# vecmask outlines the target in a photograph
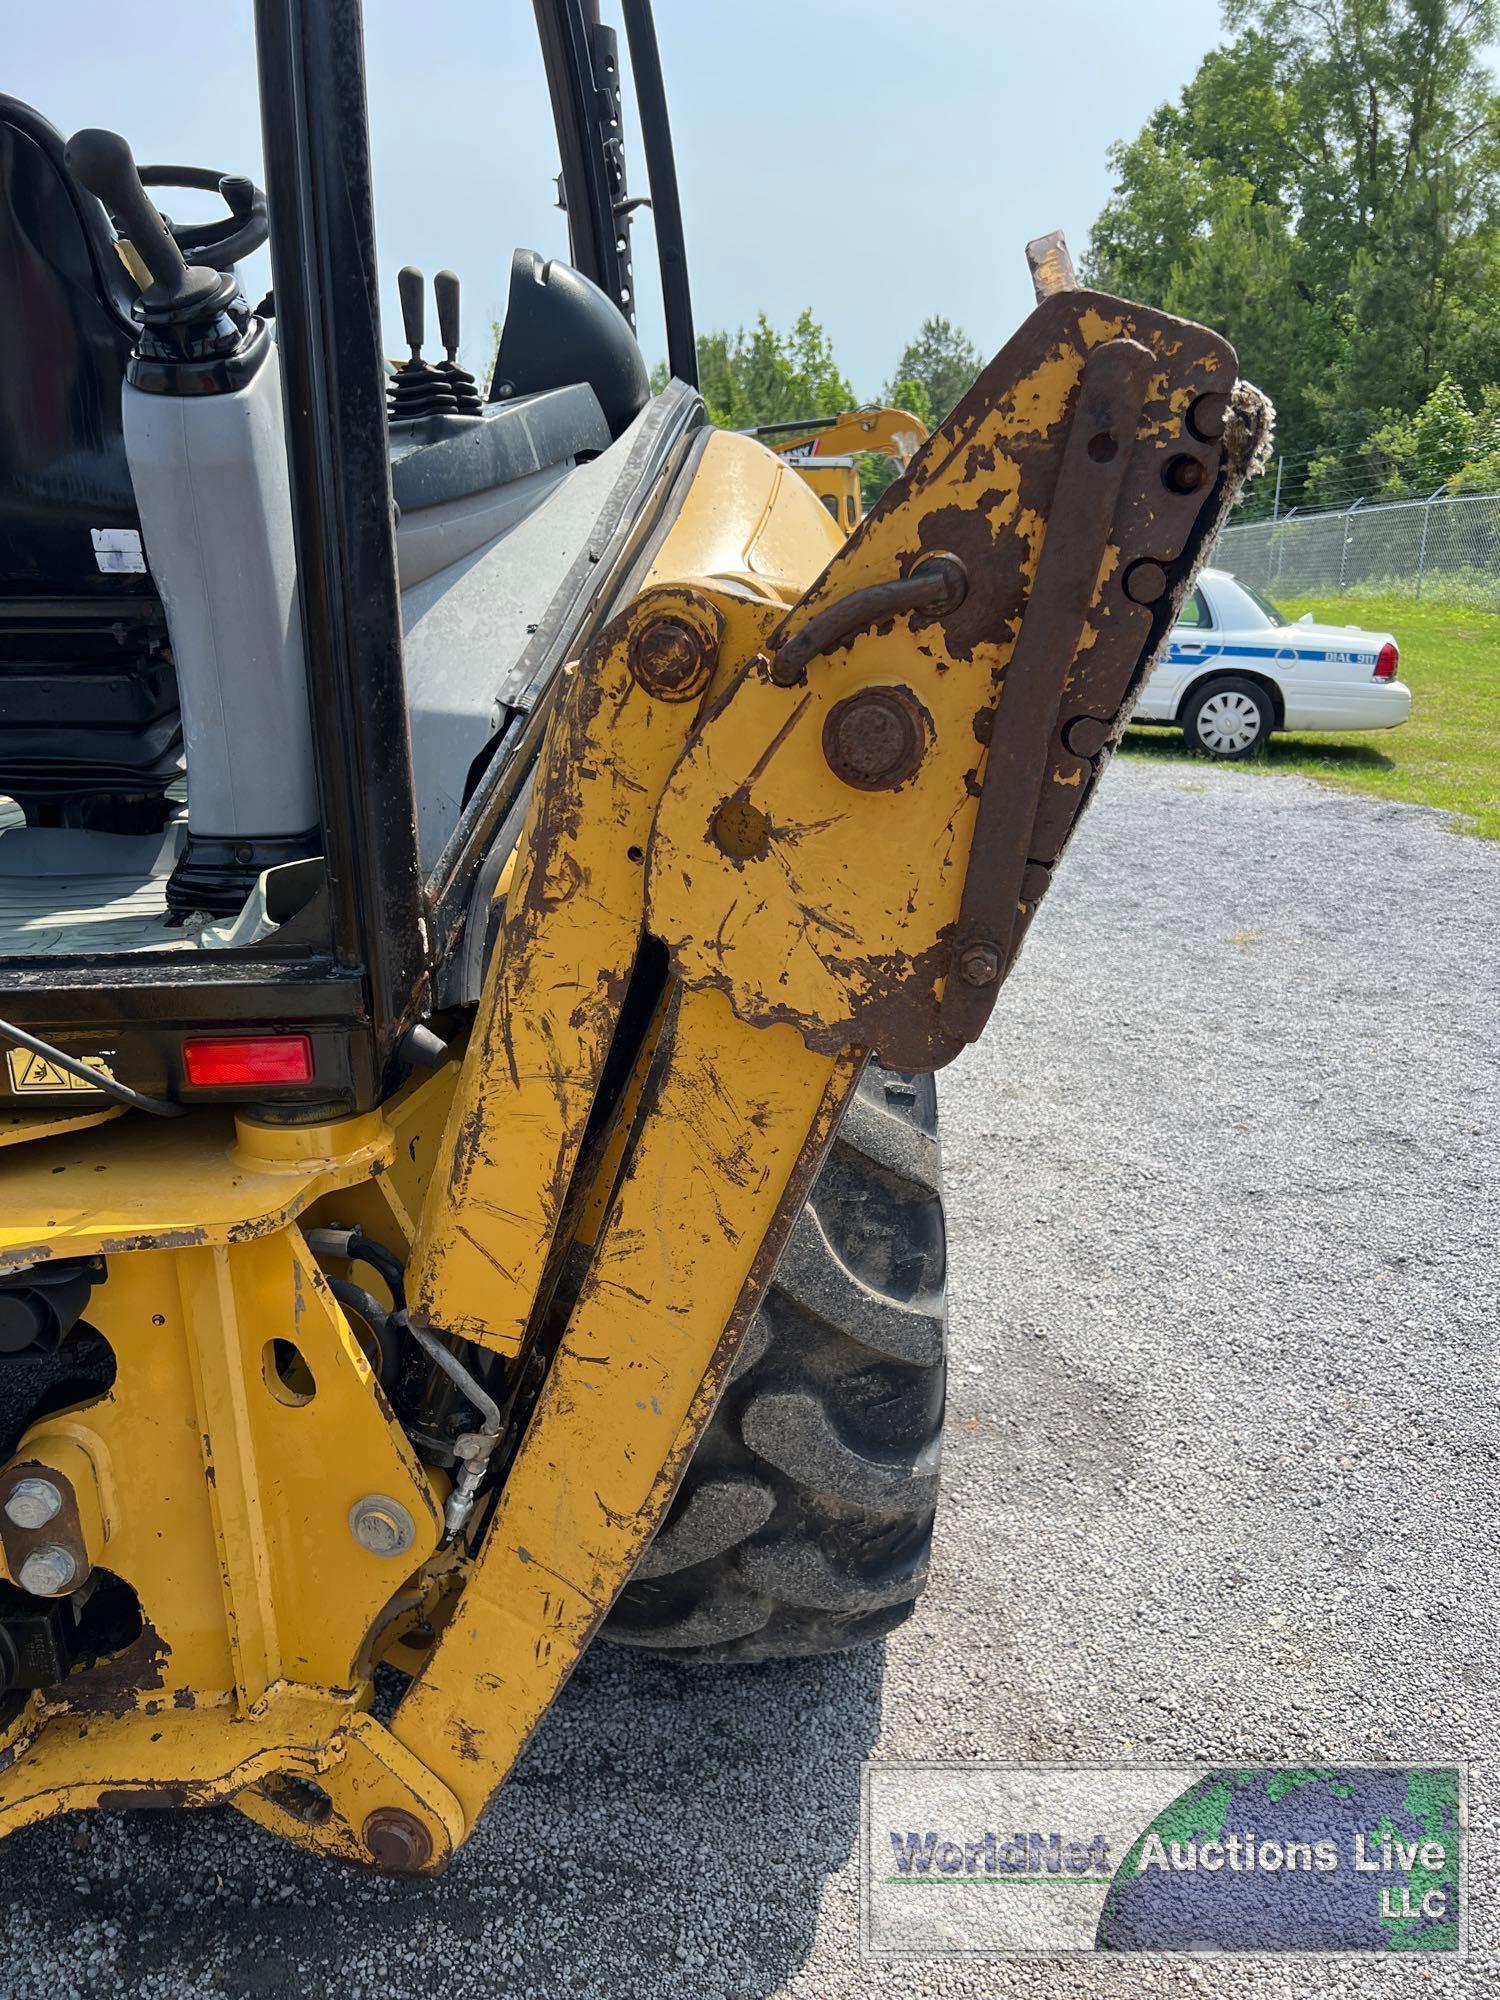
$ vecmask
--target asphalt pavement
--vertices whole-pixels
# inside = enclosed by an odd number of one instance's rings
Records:
[[[1496,1561],[1496,1357],[1500,848],[1460,837],[1430,811],[1346,797],[1295,779],[1127,758],[1110,773],[984,1041],[942,1079],[954,1321],[944,1492],[933,1581],[916,1617],[881,1649],[797,1666],[691,1671],[600,1648],[586,1659],[477,1835],[444,1880],[426,1889],[348,1875],[304,1859],[232,1814],[89,1816],[30,1830],[0,1847],[2,2000],[88,1995],[545,1996],[545,2000],[852,2000],[852,1996],[1380,1996],[1500,1993],[1495,1843],[1500,1655]],[[863,1964],[858,1953],[859,1765],[867,1759],[1471,1761],[1470,1956],[1464,1963],[1209,1961]]]

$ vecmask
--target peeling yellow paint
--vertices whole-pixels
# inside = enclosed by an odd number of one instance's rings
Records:
[[[1127,331],[1127,318],[1122,314],[1105,314],[1090,306],[1079,315],[1078,322],[1079,334],[1086,347],[1091,348],[1119,336]]]
[[[0,1158],[0,1266],[103,1252],[109,1269],[88,1310],[121,1359],[109,1393],[34,1430],[22,1448],[97,1470],[99,1498],[83,1533],[141,1598],[141,1644],[28,1703],[0,1729],[0,1831],[98,1803],[224,1801],[309,1849],[369,1862],[381,1815],[402,1814],[431,1872],[444,1864],[503,1780],[662,1517],[868,1048],[905,1033],[931,1066],[953,1052],[931,1025],[948,980],[984,777],[1027,690],[1013,659],[1047,538],[1047,512],[1087,350],[1127,333],[1175,358],[1185,345],[1158,316],[1056,294],[1041,311],[1034,366],[971,397],[920,454],[903,489],[846,543],[802,482],[748,438],[710,438],[640,594],[566,671],[521,844],[502,879],[503,926],[473,1029],[445,1066],[364,1118],[293,1128],[199,1112],[166,1129],[132,1117],[93,1129],[32,1128]],[[439,1546],[450,1475],[422,1467],[380,1390],[363,1335],[308,1254],[307,1230],[338,1221],[410,1250],[406,1293],[416,1316],[509,1358],[526,1353],[543,1319],[557,1344],[529,1425],[483,1533]],[[777,686],[769,664],[779,642],[847,595],[909,572],[936,548],[967,565],[969,597],[948,614],[888,616],[815,656],[801,686]],[[1151,622],[1111,584],[1161,535],[1143,496],[1102,553],[1089,618],[1064,626],[1073,657],[1051,663],[1088,718],[1126,639]],[[895,689],[919,711],[915,758],[886,790],[845,782],[824,730],[840,701]],[[598,1107],[598,1083],[646,927],[672,960],[619,1099]],[[656,699],[635,642],[662,616],[687,625],[713,654],[701,695]],[[1022,834],[1070,824],[1094,766],[1039,734]],[[354,1539],[350,1509],[373,1494],[410,1516],[411,1545],[386,1559]],[[1139,440],[1177,437],[1192,394],[1177,361],[1153,380]],[[416,1675],[389,1727],[368,1712],[375,1661],[388,1654]],[[289,1780],[317,1779],[327,1816],[299,1814]]]

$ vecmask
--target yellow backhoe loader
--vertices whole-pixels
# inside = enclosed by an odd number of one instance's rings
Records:
[[[871,452],[892,459],[902,472],[930,432],[920,419],[908,411],[880,406],[869,406],[825,418],[758,425],[748,432],[795,468],[834,520],[846,532],[851,532],[863,515],[858,456]]]
[[[1058,243],[1033,246],[1038,306],[852,536],[763,443],[709,428],[701,404],[661,69],[647,0],[622,0],[664,283],[672,381],[653,396],[636,336],[616,38],[589,0],[536,0],[571,246],[568,261],[519,250],[491,381],[461,368],[458,280],[436,281],[441,359],[427,359],[423,278],[401,273],[406,358],[387,383],[380,339],[359,0],[255,0],[266,190],[224,168],[140,167],[116,133],[59,134],[37,110],[0,98],[0,512],[0,1791],[0,1834],[77,1808],[225,1804],[316,1853],[417,1877],[447,1865],[595,1638],[713,1663],[862,1644],[898,1623],[922,1587],[936,1496],[943,1375],[943,1257],[932,1074],[979,1035],[1195,570],[1264,441],[1269,413],[1215,333],[1071,284]],[[223,196],[221,221],[174,225],[154,194],[185,183]],[[269,235],[273,292],[252,309],[236,268]],[[377,1669],[404,1692],[375,1708]]]

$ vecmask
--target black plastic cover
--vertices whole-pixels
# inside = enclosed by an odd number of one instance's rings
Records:
[[[633,331],[606,293],[570,265],[522,248],[513,257],[507,310],[490,391],[491,402],[581,383],[593,388],[613,436],[618,439],[644,407],[650,396],[648,372]]]
[[[393,494],[403,515],[498,488],[583,454],[599,455],[612,439],[596,397],[586,385],[577,385],[485,408],[482,420],[433,418],[435,437],[395,460],[392,469]]]

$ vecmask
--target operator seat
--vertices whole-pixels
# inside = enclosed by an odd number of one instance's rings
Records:
[[[0,792],[18,802],[34,824],[67,824],[121,832],[146,832],[163,825],[173,809],[166,790],[181,774],[181,732],[164,612],[146,565],[122,432],[121,383],[133,343],[135,287],[117,250],[105,210],[67,173],[62,134],[28,106],[0,94]]]

